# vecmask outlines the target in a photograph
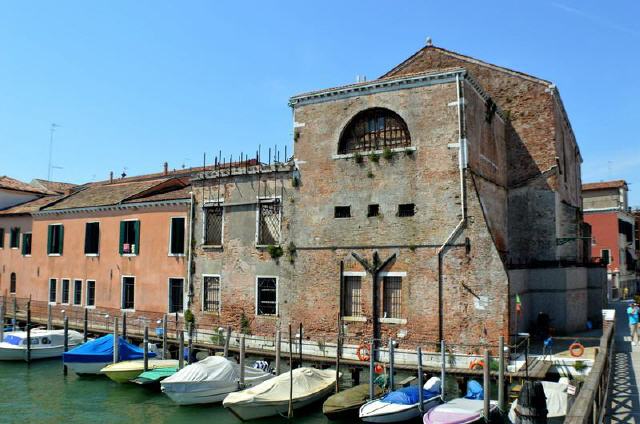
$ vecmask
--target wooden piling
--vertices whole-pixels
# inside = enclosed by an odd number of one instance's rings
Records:
[[[17,300],[14,296],[13,301],[13,321],[12,325],[13,331],[17,331],[18,330],[17,311]]]
[[[31,362],[31,301],[30,299],[27,303],[27,317],[26,322],[27,342],[27,363],[30,364]]]
[[[52,306],[53,305],[49,304],[47,306],[47,330],[52,330]]]
[[[83,325],[83,342],[86,343],[88,339],[88,310],[85,306],[84,310]]]
[[[280,361],[282,360],[280,359],[281,353],[281,332],[279,328],[276,332],[275,343],[275,372],[276,376],[280,375],[281,367]]]
[[[143,368],[145,372],[148,371],[148,356],[149,338],[148,325],[145,324],[144,329],[144,333],[143,344],[144,342],[143,351]]]
[[[489,350],[485,348],[484,353],[483,380],[484,395],[483,397],[484,401],[483,406],[483,415],[485,422],[489,422],[490,404],[491,385],[490,382],[490,361]]]
[[[505,389],[505,370],[504,347],[504,336],[499,336],[499,355],[498,390],[498,407],[502,414],[506,412]]]
[[[113,363],[117,363],[119,360],[119,327],[118,319],[117,315],[114,319],[113,340]]]
[[[226,334],[224,344],[224,348],[223,355],[226,359],[229,355],[229,348],[231,336],[231,328],[229,325],[226,330]]]
[[[424,414],[424,394],[422,388],[424,383],[423,382],[422,356],[421,347],[417,347],[417,362],[418,382],[419,410],[421,414]],[[444,385],[444,381],[441,381],[441,387],[445,386]]]
[[[5,309],[4,298],[0,304],[0,343],[4,341],[4,335],[5,315]]]
[[[369,400],[373,400],[375,396],[374,383],[374,356],[375,358],[374,352],[375,346],[373,338],[370,345],[369,360]]]
[[[341,347],[341,342],[340,317],[338,317],[338,333],[336,347],[336,374],[335,391],[337,394],[340,390],[340,369]]]
[[[394,368],[395,370],[394,363],[394,343],[392,339],[390,337],[388,345],[389,363],[389,387],[392,392],[394,389]]]
[[[299,367],[302,367],[303,347],[303,326],[301,322],[299,325]]]
[[[127,314],[128,313],[124,312],[122,314],[122,336],[124,340],[127,340]]]
[[[188,337],[189,335],[188,343],[188,351],[187,364],[191,366],[193,355],[193,327],[193,323],[189,322],[188,327]]]
[[[440,346],[441,354],[441,394],[443,401],[445,397],[445,391],[446,369],[446,344],[444,340],[441,340]]]
[[[163,329],[162,338],[162,358],[167,360],[168,356],[167,333],[167,315],[165,314],[163,315],[162,324],[162,331]]]
[[[179,365],[179,369],[182,369],[184,366],[184,332],[180,332],[179,335],[179,348],[178,355]]]
[[[242,334],[240,338],[240,356],[239,360],[240,370],[240,378],[239,380],[240,384],[240,388],[244,388],[245,380],[245,334]]]
[[[287,417],[289,419],[293,418],[293,406],[292,402],[293,394],[293,355],[292,347],[293,343],[292,340],[292,327],[289,323],[289,362],[290,366],[289,377],[290,382],[289,395],[288,409],[288,413]]]
[[[64,352],[67,352],[69,344],[68,343],[69,333],[68,335],[69,330],[68,325],[68,318],[65,313],[64,319],[63,326],[64,324],[63,330],[64,328]],[[63,360],[63,374],[65,377],[68,373],[68,370],[66,364],[65,365]]]

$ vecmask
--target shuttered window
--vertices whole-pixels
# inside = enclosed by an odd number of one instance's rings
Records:
[[[32,233],[24,233],[22,239],[22,255],[26,256],[30,256],[31,255],[32,247]]]
[[[20,241],[19,243],[20,235],[20,228],[16,227],[10,229],[10,248],[16,249],[19,248]]]
[[[52,224],[48,226],[48,232],[47,253],[50,255],[62,255],[63,251],[64,231],[64,226],[61,224]]]
[[[120,254],[135,255],[139,254],[140,230],[140,221],[120,221],[120,237],[119,250]]]
[[[57,281],[54,277],[49,280],[49,302],[52,303],[56,303],[57,297]]]
[[[5,228],[0,228],[0,248],[4,248]]]

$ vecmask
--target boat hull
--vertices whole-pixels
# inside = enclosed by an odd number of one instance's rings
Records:
[[[389,423],[400,422],[414,419],[420,417],[422,413],[419,408],[419,403],[411,405],[390,404],[382,402],[378,400],[368,402],[360,408],[359,416],[362,421],[374,423]],[[423,401],[423,411],[426,412],[440,404],[442,399],[439,396]]]
[[[64,352],[64,346],[54,346],[56,347],[38,348],[31,348],[31,360],[47,359],[61,357]],[[27,352],[26,348],[19,347],[13,348],[6,348],[2,347],[0,350],[0,361],[22,361],[27,360]],[[75,347],[75,345],[70,345],[69,349]]]
[[[136,378],[144,372],[144,360],[134,360],[130,361],[125,361],[106,366],[100,371],[113,381],[119,383],[127,383]],[[174,367],[178,367],[178,361],[174,360],[158,360],[154,359],[148,361],[148,370],[152,369]]]
[[[196,391],[186,392],[176,392],[171,390],[170,386],[162,385],[162,392],[166,394],[171,400],[180,405],[206,404],[211,403],[217,403],[222,402],[227,395],[238,390],[237,384],[224,387],[206,388],[206,387]]]
[[[65,365],[75,373],[79,375],[99,375],[103,374],[100,370],[113,362],[65,362]]]

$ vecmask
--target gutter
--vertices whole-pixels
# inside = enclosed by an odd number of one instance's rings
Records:
[[[466,183],[467,157],[467,144],[464,117],[464,97],[462,93],[462,88],[459,75],[456,76],[457,104],[459,138],[458,147],[459,153],[458,157],[459,161],[460,190],[462,218],[441,246],[437,249],[438,261],[438,328],[439,340],[444,340],[444,310],[443,281],[443,268],[444,256],[448,247],[451,243],[467,225]]]

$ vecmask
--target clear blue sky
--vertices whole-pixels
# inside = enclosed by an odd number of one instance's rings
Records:
[[[132,174],[160,171],[165,160],[173,167],[201,165],[204,151],[211,158],[219,150],[237,157],[240,152],[255,152],[257,146],[291,145],[292,123],[287,101],[290,95],[353,82],[358,74],[374,79],[422,47],[428,35],[436,45],[554,81],[558,85],[584,157],[583,181],[625,178],[630,184],[632,204],[640,205],[640,137],[634,129],[640,120],[637,73],[640,62],[640,3],[631,0],[612,2],[592,1],[398,1],[200,1],[121,1],[95,2],[61,1],[3,1],[0,6],[0,172],[26,181],[47,176],[49,127],[52,122],[61,125],[55,136],[54,179],[75,182],[107,178],[110,170]]]

